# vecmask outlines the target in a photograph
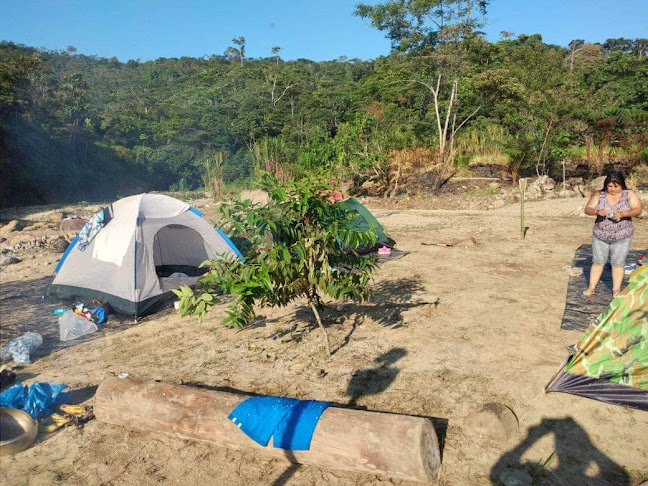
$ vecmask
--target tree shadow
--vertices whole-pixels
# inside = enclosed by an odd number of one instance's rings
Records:
[[[426,289],[417,278],[400,278],[392,280],[384,280],[376,284],[373,288],[373,294],[369,304],[349,304],[349,309],[361,314],[365,314],[381,325],[393,329],[404,328],[403,312],[409,309],[429,305],[436,307],[440,304],[440,300],[436,298],[432,300],[424,300],[416,294],[424,294]]]
[[[537,425],[530,428],[527,436],[517,447],[503,455],[491,470],[490,475],[492,482],[497,483],[500,476],[506,468],[524,469],[534,478],[538,481],[542,478],[546,478],[548,484],[609,484],[617,486],[630,486],[630,478],[627,472],[619,465],[600,451],[594,446],[585,430],[571,417],[561,419],[544,419]],[[554,452],[541,463],[528,461],[522,462],[522,455],[543,437],[549,434],[554,434]],[[586,475],[588,468],[594,462],[598,470],[595,476]],[[552,467],[556,461],[558,466]]]

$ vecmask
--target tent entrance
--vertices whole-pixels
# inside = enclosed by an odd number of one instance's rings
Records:
[[[198,266],[209,257],[205,243],[201,235],[195,230],[187,226],[176,224],[171,224],[160,228],[154,237],[153,246],[153,257],[157,275],[159,279],[161,289],[165,291],[178,288],[184,285],[194,285],[206,271]]]

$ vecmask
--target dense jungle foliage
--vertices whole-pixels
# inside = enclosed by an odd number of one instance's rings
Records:
[[[496,165],[512,176],[557,173],[564,161],[582,161],[595,172],[612,160],[632,164],[648,161],[648,39],[611,39],[601,44],[575,40],[567,46],[547,45],[539,35],[516,35],[505,31],[498,42],[487,42],[469,13],[453,11],[452,30],[423,28],[422,18],[407,10],[409,2],[398,2],[402,11],[379,9],[394,1],[373,7],[360,5],[355,12],[392,38],[392,54],[369,61],[341,58],[332,61],[282,60],[279,46],[265,58],[246,58],[244,37],[236,38],[223,55],[122,62],[118,60],[78,54],[72,45],[62,52],[0,42],[0,184],[2,205],[102,199],[149,190],[191,190],[205,187],[219,197],[225,185],[249,183],[261,169],[285,181],[314,171],[329,173],[331,178],[353,180],[357,188],[368,180],[376,181],[383,194],[394,195],[411,174],[436,173],[431,189],[440,187],[460,166]]]

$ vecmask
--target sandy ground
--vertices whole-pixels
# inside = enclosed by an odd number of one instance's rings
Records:
[[[374,302],[361,305],[341,304],[332,308],[326,319],[335,354],[327,359],[317,327],[303,306],[261,310],[252,327],[240,333],[220,326],[224,306],[217,307],[202,325],[191,319],[181,319],[169,311],[63,350],[52,349],[19,372],[24,381],[67,382],[81,399],[91,397],[95,387],[109,374],[125,372],[136,377],[267,394],[324,400],[368,409],[432,417],[443,440],[443,469],[438,483],[447,485],[490,484],[506,465],[527,470],[537,484],[636,484],[648,479],[648,413],[563,394],[542,395],[542,389],[581,333],[560,330],[569,275],[561,267],[570,263],[578,245],[588,242],[593,220],[576,215],[584,200],[570,199],[527,203],[527,240],[520,241],[518,207],[513,205],[490,211],[380,210],[375,213],[408,256],[383,264],[376,275]],[[0,460],[1,484],[150,484],[161,483],[250,485],[255,484],[407,484],[387,478],[307,466],[293,467],[279,460],[92,421],[81,428],[70,427],[44,438],[30,450]],[[0,270],[2,335],[3,342],[33,327],[57,334],[56,321],[51,315],[52,303],[41,299],[58,256],[49,252]],[[466,418],[489,401],[509,405],[519,417],[520,432],[505,443],[474,437],[463,424]],[[474,249],[425,246],[421,243],[450,242],[473,236],[479,243]],[[648,220],[637,221],[633,248],[648,249]],[[386,353],[390,364],[379,364]]]

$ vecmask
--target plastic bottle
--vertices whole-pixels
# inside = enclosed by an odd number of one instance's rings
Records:
[[[64,308],[57,308],[53,310],[53,314],[58,316],[63,315],[66,311],[66,309]]]

